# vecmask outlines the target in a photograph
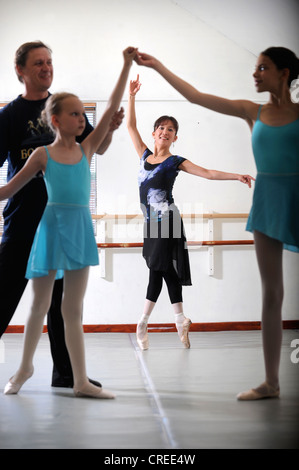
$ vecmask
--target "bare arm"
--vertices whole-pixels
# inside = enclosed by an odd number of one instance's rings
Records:
[[[103,142],[107,134],[112,117],[119,107],[124,91],[130,68],[131,68],[132,62],[137,50],[129,46],[123,53],[124,57],[124,64],[120,75],[116,85],[110,97],[105,110],[99,122],[93,132],[90,133],[82,143],[86,156],[90,159],[92,156]]]
[[[45,150],[40,147],[33,152],[22,169],[10,180],[7,184],[0,188],[0,200],[2,200],[10,198],[26,185],[35,175],[41,171],[45,171],[47,159]]]
[[[212,170],[201,167],[193,163],[186,159],[179,167],[179,169],[193,175],[201,177],[212,180],[237,180],[243,183],[248,185],[248,187],[251,187],[251,181],[255,179],[249,175],[240,175],[240,174],[224,172],[216,170]]]
[[[137,124],[135,108],[135,97],[140,88],[141,84],[139,81],[139,75],[137,75],[137,80],[130,80],[129,91],[129,96],[127,116],[127,124],[128,130],[134,146],[140,158],[141,158],[146,148],[146,145],[143,141],[141,137],[137,128]]]
[[[180,93],[190,102],[220,113],[238,117],[246,120],[247,122],[254,121],[257,113],[258,105],[247,100],[231,100],[208,94],[202,93],[185,81],[173,73],[168,69],[159,61],[155,58],[145,53],[138,53],[135,59],[138,64],[152,68],[155,70],[164,78]]]

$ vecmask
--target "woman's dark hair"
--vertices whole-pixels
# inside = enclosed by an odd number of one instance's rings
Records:
[[[172,122],[175,129],[175,134],[177,135],[179,127],[179,125],[177,121],[174,117],[165,115],[163,115],[156,120],[154,124],[154,131],[164,122],[168,120],[169,120]]]
[[[279,70],[286,68],[290,70],[288,82],[289,88],[292,81],[298,77],[299,71],[299,60],[294,53],[290,50],[286,48],[282,47],[270,47],[261,53],[261,54],[269,57]]]

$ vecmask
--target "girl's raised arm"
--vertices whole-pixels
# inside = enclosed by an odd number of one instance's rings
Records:
[[[0,188],[0,200],[4,200],[10,198],[26,185],[35,175],[41,171],[45,171],[47,160],[46,152],[41,146],[33,152],[22,169],[10,180],[7,184]]]
[[[199,92],[198,90],[165,67],[162,63],[152,56],[144,53],[138,53],[135,59],[138,64],[152,68],[155,70],[164,78],[180,93],[190,102],[220,113],[234,116],[242,118],[249,122],[254,121],[257,113],[258,105],[247,100],[231,100],[212,95]]]
[[[137,75],[137,80],[130,80],[129,91],[129,96],[127,116],[127,125],[129,133],[135,148],[140,158],[141,158],[146,148],[146,146],[141,137],[137,128],[137,124],[135,108],[135,97],[141,86],[141,84],[139,81],[139,75]]]
[[[107,106],[99,122],[94,130],[82,143],[86,156],[90,159],[103,141],[107,134],[113,114],[118,110],[124,91],[128,76],[132,63],[138,49],[129,46],[123,53],[124,61],[123,67],[116,85],[108,101]]]

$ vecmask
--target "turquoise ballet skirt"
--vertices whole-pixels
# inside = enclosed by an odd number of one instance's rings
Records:
[[[52,159],[47,148],[45,147],[48,158],[47,165],[44,177],[48,195],[48,201],[36,232],[27,266],[26,275],[28,279],[49,275],[49,270],[57,270],[56,279],[62,278],[65,270],[75,270],[90,266],[99,264],[98,251],[94,235],[91,215],[89,207],[90,189],[90,171],[89,164],[82,148],[82,159],[76,164],[62,164]]]
[[[270,126],[263,123],[259,118],[261,107],[260,107],[257,120],[253,128],[252,137],[252,146],[258,173],[256,179],[252,206],[247,223],[246,230],[251,232],[258,231],[274,239],[281,241],[285,249],[295,252],[299,252],[299,119],[283,126]]]

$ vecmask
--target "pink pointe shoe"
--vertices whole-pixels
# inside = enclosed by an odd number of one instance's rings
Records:
[[[146,350],[149,348],[149,344],[147,328],[147,324],[143,322],[139,322],[137,326],[137,343],[141,350]]]
[[[279,388],[275,388],[270,385],[266,382],[265,382],[258,387],[238,394],[237,397],[238,400],[243,401],[257,400],[269,398],[279,398],[280,393],[280,389]]]
[[[25,382],[33,375],[33,370],[32,372],[26,375],[25,376],[23,380],[19,380],[19,382],[15,381],[14,380],[14,376],[10,378],[9,382],[6,385],[4,389],[4,394],[7,395],[17,394]]]
[[[183,322],[183,326],[182,333],[180,337],[180,339],[185,348],[190,349],[189,330],[192,323],[190,319],[189,318],[185,318]]]

